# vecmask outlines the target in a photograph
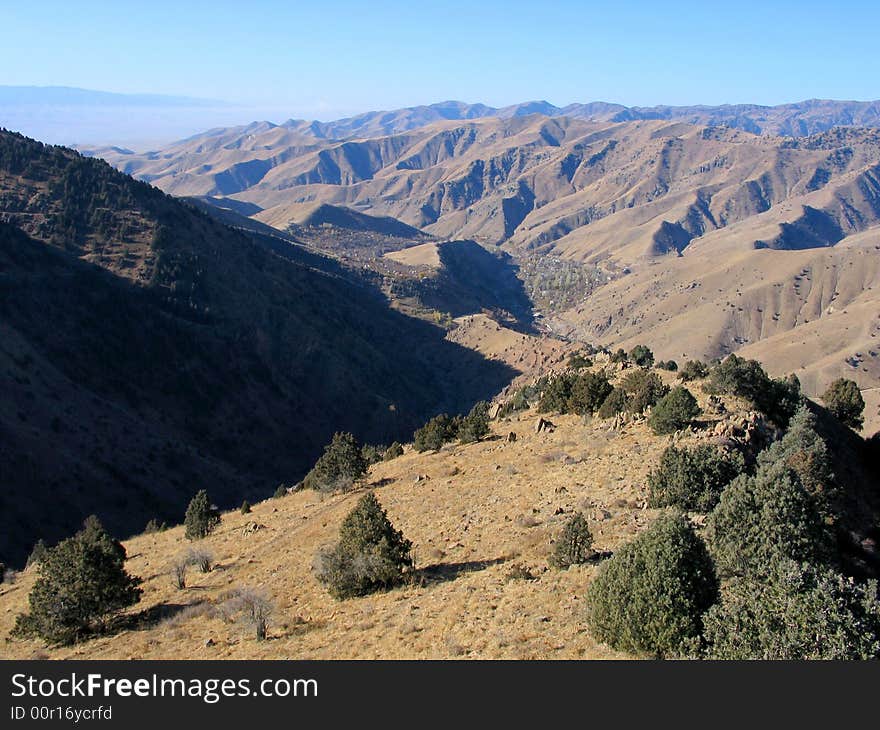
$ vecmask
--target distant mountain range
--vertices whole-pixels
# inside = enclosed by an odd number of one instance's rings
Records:
[[[671,120],[710,126],[727,126],[759,134],[805,136],[825,131],[836,126],[880,126],[880,101],[854,101],[808,100],[802,102],[772,106],[748,104],[709,106],[673,106],[631,107],[605,102],[575,103],[560,108],[546,101],[531,101],[499,108],[456,101],[450,101],[389,111],[374,111],[330,122],[304,122],[300,120],[288,120],[283,126],[298,131],[308,132],[322,139],[339,139],[388,135],[406,131],[442,120],[467,120],[484,117],[508,118],[536,114],[552,117],[562,116],[593,121],[620,122],[639,120]]]

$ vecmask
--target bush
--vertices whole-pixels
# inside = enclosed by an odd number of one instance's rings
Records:
[[[745,470],[744,458],[737,452],[727,454],[710,445],[702,444],[693,448],[683,449],[671,446],[664,451],[659,466],[648,476],[649,492],[649,506],[654,507],[675,507],[687,511],[709,512],[716,506],[726,485]]]
[[[155,518],[151,518],[145,526],[144,531],[145,534],[153,534],[161,532],[167,530],[167,524]]]
[[[553,412],[566,413],[571,396],[573,384],[577,378],[577,374],[567,373],[563,373],[553,377],[552,379],[547,380],[538,403],[538,411],[542,413]]]
[[[831,384],[821,396],[826,408],[842,423],[854,429],[861,429],[864,421],[863,414],[865,403],[858,386],[854,381],[840,377]]]
[[[604,373],[596,373],[588,372],[577,377],[571,388],[567,410],[581,415],[592,414],[599,410],[601,406],[613,389]]]
[[[628,358],[626,352],[622,348],[618,348],[610,357],[610,362],[614,364],[620,364],[628,362]]]
[[[489,404],[483,400],[474,405],[468,415],[461,419],[458,430],[458,437],[461,443],[470,443],[478,441],[490,433],[489,422]]]
[[[414,433],[414,448],[419,452],[431,450],[439,450],[446,443],[455,439],[458,432],[458,420],[451,418],[446,414],[440,414],[430,420]]]
[[[381,461],[386,450],[385,446],[379,446],[371,444],[364,444],[361,451],[364,461],[368,467]]]
[[[280,499],[286,497],[289,493],[287,485],[284,483],[280,483],[276,489],[272,496],[273,499]]]
[[[733,579],[725,589],[722,601],[710,609],[704,618],[707,657],[713,659],[749,660],[754,659],[777,660],[810,659],[880,659],[880,608],[876,580],[861,585],[828,569],[782,559],[768,567],[767,575],[757,579],[750,577]]]
[[[618,650],[658,657],[680,655],[695,651],[702,629],[702,615],[718,599],[718,583],[711,559],[702,541],[682,515],[673,514],[660,516],[648,529],[618,551],[602,567],[590,585],[587,596],[588,620],[593,636]]]
[[[548,380],[547,376],[543,376],[534,383],[520,388],[516,390],[511,398],[502,405],[499,411],[499,417],[505,417],[514,412],[528,409],[534,401],[539,398]]]
[[[778,425],[784,428],[801,403],[800,384],[796,376],[792,375],[783,380],[771,379],[757,361],[744,359],[732,354],[711,370],[706,390],[712,393],[733,395],[746,398]]]
[[[678,366],[675,360],[669,360],[667,361],[661,361],[657,363],[657,367],[667,371],[674,372],[678,370]]]
[[[338,599],[360,596],[392,587],[402,580],[404,570],[412,565],[411,551],[412,545],[391,523],[374,494],[370,493],[363,496],[342,523],[339,534],[339,542],[331,548],[320,551],[316,558],[315,569],[318,580],[326,585],[331,594]]]
[[[186,538],[192,540],[204,538],[209,534],[220,524],[221,518],[218,510],[209,500],[206,490],[200,490],[192,499],[187,509],[184,522]]]
[[[814,499],[817,507],[824,517],[829,508],[829,501],[835,488],[830,456],[826,444],[816,430],[816,419],[806,405],[802,405],[790,420],[789,427],[782,439],[774,443],[758,454],[758,465],[769,465],[778,462],[782,462],[797,475],[799,482]]]
[[[185,589],[186,585],[186,575],[189,567],[189,563],[185,556],[179,556],[172,561],[169,570],[173,585],[180,590]]]
[[[621,388],[615,387],[609,394],[603,402],[598,412],[599,418],[611,418],[625,411],[627,407],[629,399],[626,392]]]
[[[26,562],[26,569],[37,565],[41,564],[47,553],[48,547],[43,539],[38,539],[33,548]]]
[[[186,553],[185,558],[187,564],[195,566],[203,573],[207,573],[212,570],[213,556],[209,551],[198,548],[192,548]]]
[[[628,396],[626,410],[635,414],[642,413],[649,407],[653,406],[664,396],[669,392],[668,386],[664,385],[656,373],[644,370],[638,370],[628,374],[622,381],[621,386]]]
[[[686,362],[678,374],[678,378],[685,382],[704,378],[709,375],[709,369],[706,364],[699,360],[691,360]]]
[[[267,638],[271,615],[273,610],[272,603],[262,594],[249,588],[237,590],[222,608],[228,614],[238,614],[252,630],[257,641],[262,641]]]
[[[248,500],[244,500],[241,505],[240,512],[243,515],[250,514],[252,510],[251,506]]]
[[[706,536],[718,569],[724,575],[745,575],[758,573],[773,561],[782,558],[820,563],[828,559],[830,552],[829,536],[814,499],[803,487],[796,474],[781,461],[760,465],[755,476],[741,475],[724,490],[718,504],[707,519]]]
[[[566,364],[569,369],[575,370],[579,370],[584,368],[591,367],[593,363],[592,360],[587,357],[582,353],[575,353],[570,355]]]
[[[140,597],[139,579],[128,574],[124,567],[126,555],[124,547],[107,533],[97,518],[91,517],[85,522],[82,531],[47,550],[40,563],[39,575],[29,596],[29,613],[17,616],[14,634],[21,636],[38,636],[51,644],[70,644],[97,630],[105,628],[107,619],[121,610],[136,603]]]
[[[592,544],[593,538],[588,526],[587,522],[582,513],[578,512],[573,515],[566,523],[555,545],[554,550],[550,558],[550,565],[559,568],[567,568],[572,565],[586,563],[593,555]]]
[[[334,434],[332,440],[325,448],[324,452],[303,480],[304,487],[320,491],[346,490],[351,488],[355,482],[366,474],[368,466],[363,456],[360,445],[351,433],[339,432]]]
[[[389,461],[403,455],[404,451],[402,446],[399,442],[395,441],[388,447],[383,456],[383,461]]]
[[[700,409],[694,396],[684,386],[677,386],[654,405],[648,420],[649,425],[656,435],[660,435],[673,433],[682,429],[689,425],[694,418],[700,413]]]
[[[654,354],[649,348],[644,345],[636,345],[629,353],[628,358],[639,366],[648,368],[652,366],[654,362]]]

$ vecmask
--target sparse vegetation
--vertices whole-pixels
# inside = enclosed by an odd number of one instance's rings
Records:
[[[839,378],[830,384],[822,396],[826,408],[842,423],[854,429],[861,429],[864,421],[863,414],[865,403],[858,386],[854,381],[843,378]]]
[[[399,442],[395,441],[388,447],[383,456],[383,461],[389,461],[402,456],[404,452],[403,447]]]
[[[334,434],[331,443],[326,446],[323,454],[318,460],[303,481],[304,487],[320,491],[333,491],[350,489],[357,480],[363,477],[366,473],[368,466],[363,456],[360,445],[352,434],[342,432]]]
[[[678,378],[685,382],[704,378],[709,375],[709,369],[706,364],[699,360],[688,360],[678,373]]]
[[[587,357],[581,352],[577,352],[570,355],[567,360],[566,365],[569,369],[576,370],[591,367],[593,363],[591,359]]]
[[[699,413],[700,409],[694,396],[684,386],[677,386],[657,402],[653,408],[647,422],[655,434],[661,435],[673,433],[688,426]]]
[[[628,359],[640,367],[649,368],[654,364],[654,353],[646,346],[641,344],[636,346],[628,353]]]
[[[458,431],[458,437],[461,443],[470,443],[478,441],[490,433],[489,423],[489,404],[483,400],[474,405],[469,414],[460,420]]]
[[[35,544],[26,562],[26,569],[41,564],[47,553],[48,547],[43,539],[39,539]]]
[[[745,467],[743,457],[738,453],[724,453],[713,445],[702,444],[687,449],[670,446],[664,451],[659,466],[648,477],[650,494],[648,503],[652,507],[675,507],[688,511],[709,512],[716,506],[726,485],[743,472]]]
[[[206,490],[200,490],[192,499],[187,509],[184,522],[186,538],[190,540],[203,539],[213,531],[219,525],[221,520],[219,510],[211,503]]]
[[[665,385],[656,373],[646,370],[639,369],[627,374],[622,380],[621,387],[627,394],[626,410],[631,413],[638,414],[643,413],[648,407],[652,407],[664,396],[669,392],[669,388]]]
[[[381,461],[386,450],[385,446],[370,444],[364,444],[361,450],[364,461],[368,467]]]
[[[334,547],[322,549],[316,557],[315,570],[318,580],[326,586],[332,595],[338,599],[350,598],[393,587],[401,582],[405,570],[412,565],[411,549],[413,545],[391,523],[373,492],[363,496],[355,507],[345,518],[340,528],[338,543]]]
[[[248,500],[244,500],[240,508],[240,513],[243,515],[250,514],[252,510],[251,506]]]
[[[272,602],[263,594],[250,588],[243,588],[233,594],[224,606],[224,611],[232,615],[239,615],[254,634],[256,641],[263,641],[267,639],[271,616],[273,612]]]
[[[499,412],[499,417],[505,417],[514,412],[528,409],[530,406],[540,398],[540,394],[548,381],[548,377],[544,376],[534,383],[524,386],[516,390],[511,398],[504,402]]]
[[[598,412],[599,418],[612,418],[617,415],[626,411],[629,398],[625,390],[615,386],[603,402]]]
[[[610,362],[613,364],[624,364],[628,362],[628,357],[626,352],[622,348],[618,348],[610,357]]]
[[[155,518],[149,520],[144,529],[145,534],[157,533],[163,531],[167,529],[167,524]]]
[[[178,589],[182,590],[186,588],[186,578],[189,566],[189,562],[184,554],[175,558],[171,563],[169,570],[173,585]]]
[[[213,556],[211,552],[202,548],[190,548],[184,556],[186,562],[190,565],[197,567],[201,573],[207,573],[211,571],[213,566]]]
[[[587,522],[582,513],[578,512],[568,519],[556,542],[550,561],[551,565],[558,568],[567,568],[572,565],[586,563],[593,555],[592,545],[593,539]]]
[[[578,376],[572,386],[567,406],[567,410],[581,415],[592,414],[598,411],[613,389],[604,373],[587,372]]]
[[[446,443],[455,439],[458,432],[458,419],[451,418],[446,414],[439,414],[430,420],[414,433],[414,447],[416,451],[421,452],[432,450],[439,450]]]
[[[278,486],[272,496],[273,499],[281,499],[289,495],[288,487],[286,484],[282,483],[278,485]]]
[[[801,401],[799,380],[793,375],[783,380],[770,378],[756,360],[746,360],[732,354],[711,369],[709,382],[706,387],[707,392],[733,395],[746,398],[778,425],[785,428]]]
[[[92,517],[85,521],[82,531],[46,551],[39,564],[40,573],[29,596],[29,613],[17,616],[14,634],[21,636],[37,636],[52,644],[70,644],[106,627],[108,619],[121,610],[137,602],[141,596],[140,580],[128,574],[124,567],[126,552],[122,545],[107,533],[97,518]]]
[[[645,531],[615,553],[601,568],[587,590],[588,620],[592,634],[598,639],[619,650],[657,657],[678,656],[694,652],[699,644],[703,615],[718,599],[719,586],[711,559],[705,545],[685,518],[675,513],[661,516]]]

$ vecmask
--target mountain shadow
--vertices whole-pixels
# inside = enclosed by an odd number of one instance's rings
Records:
[[[473,241],[464,240],[440,244],[438,248],[441,265],[434,277],[426,277],[416,284],[418,297],[425,306],[447,313],[454,317],[477,313],[487,310],[506,319],[514,319],[508,324],[523,332],[534,332],[533,306],[522,281],[517,275],[518,267],[513,257],[501,250],[490,251]]]
[[[178,523],[192,494],[203,487],[222,508],[270,495],[280,481],[296,481],[310,467],[334,432],[347,429],[366,442],[406,440],[415,428],[437,412],[461,412],[505,386],[517,372],[446,340],[443,330],[391,310],[380,293],[340,265],[278,238],[234,230],[99,161],[0,131],[0,218],[0,299],[0,558],[20,566],[36,538],[51,542],[74,531],[86,515],[94,512],[119,536],[140,531],[151,518]]]

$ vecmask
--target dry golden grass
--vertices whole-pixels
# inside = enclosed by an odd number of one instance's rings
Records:
[[[493,436],[479,444],[446,446],[441,452],[420,454],[410,450],[394,461],[375,465],[361,489],[328,497],[309,491],[258,503],[250,514],[225,513],[219,530],[199,544],[213,554],[216,567],[206,575],[190,569],[185,590],[174,588],[168,568],[174,558],[189,547],[181,527],[126,540],[129,571],[143,578],[144,596],[131,613],[145,612],[165,618],[72,647],[47,650],[41,642],[6,639],[16,615],[24,609],[36,574],[27,570],[11,584],[0,585],[0,654],[4,657],[191,659],[384,658],[620,658],[618,654],[592,640],[584,621],[584,593],[598,566],[590,564],[557,572],[546,565],[551,543],[572,511],[582,510],[590,522],[597,550],[614,550],[651,522],[656,513],[645,508],[646,477],[671,439],[653,436],[644,423],[633,423],[611,432],[609,421],[550,415],[557,428],[551,433],[534,434],[535,413],[527,412],[493,423]],[[340,522],[365,490],[373,488],[394,523],[412,542],[420,581],[385,593],[339,602],[316,581],[311,568],[316,549],[335,540]],[[275,605],[267,642],[257,642],[240,623],[223,619],[223,602],[230,592],[247,586],[265,594]],[[242,529],[251,522],[266,526],[246,536]],[[515,443],[505,440],[509,431],[518,434]]]

